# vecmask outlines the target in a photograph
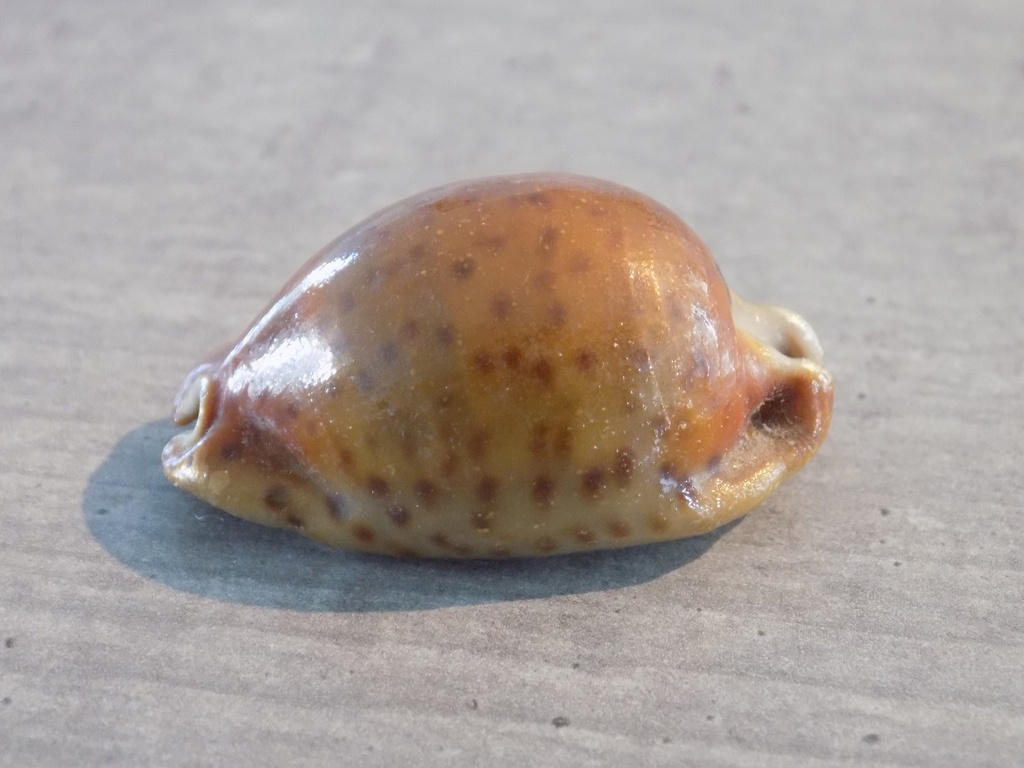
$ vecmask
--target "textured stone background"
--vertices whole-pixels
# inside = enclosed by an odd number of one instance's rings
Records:
[[[1024,757],[1024,440],[1024,6],[1017,0],[554,2],[550,1],[138,2],[4,2],[0,35],[0,764],[7,766],[514,766],[1020,766]],[[832,434],[817,460],[755,513],[713,537],[626,552],[509,564],[398,563],[332,551],[228,518],[169,488],[157,467],[170,399],[182,375],[207,350],[237,333],[313,250],[380,205],[452,178],[525,170],[570,170],[610,178],[649,193],[682,214],[710,245],[737,293],[795,307],[818,329],[838,385]]]

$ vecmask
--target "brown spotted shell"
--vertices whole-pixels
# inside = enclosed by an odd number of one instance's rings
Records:
[[[810,458],[826,435],[833,392],[815,335],[803,320],[786,310],[748,304],[731,295],[705,246],[678,217],[651,199],[606,181],[562,175],[527,175],[457,183],[405,200],[370,217],[327,246],[302,269],[230,350],[198,366],[185,380],[173,411],[179,425],[196,420],[195,428],[170,440],[162,459],[170,481],[230,513],[267,525],[291,527],[325,544],[403,556],[446,557],[526,556],[627,545],[704,533],[745,513]]]

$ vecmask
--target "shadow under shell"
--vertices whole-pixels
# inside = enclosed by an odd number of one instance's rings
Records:
[[[178,590],[232,603],[315,612],[411,611],[531,599],[615,589],[651,581],[702,556],[732,524],[700,537],[623,549],[509,561],[404,560],[327,548],[290,531],[268,528],[230,516],[171,486],[160,469],[160,451],[176,429],[172,423],[160,421],[144,425],[125,435],[91,477],[83,496],[83,510],[90,532],[105,550],[137,573]]]

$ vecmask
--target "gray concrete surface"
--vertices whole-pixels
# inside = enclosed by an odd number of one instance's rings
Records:
[[[8,2],[0,10],[0,766],[59,766],[1024,766],[1024,309],[1024,6],[1018,0],[537,2],[131,2]],[[610,178],[654,195],[685,217],[709,243],[737,293],[795,307],[819,330],[838,386],[832,436],[811,466],[747,519],[705,539],[602,555],[507,564],[400,563],[336,552],[231,519],[169,488],[157,465],[177,381],[204,352],[235,334],[313,250],[383,203],[454,178],[523,170],[569,170]]]

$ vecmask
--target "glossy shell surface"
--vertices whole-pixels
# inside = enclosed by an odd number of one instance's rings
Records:
[[[528,175],[463,182],[422,193],[369,217],[315,255],[235,344],[194,368],[175,400],[175,421],[195,427],[171,440],[162,457],[170,481],[220,508],[258,523],[293,528],[326,544],[399,556],[462,557],[530,556],[627,545],[701,534],[743,514],[810,459],[827,433],[833,392],[817,340],[805,322],[788,310],[745,303],[730,293],[704,244],[675,214],[647,197],[608,182],[566,175]]]

